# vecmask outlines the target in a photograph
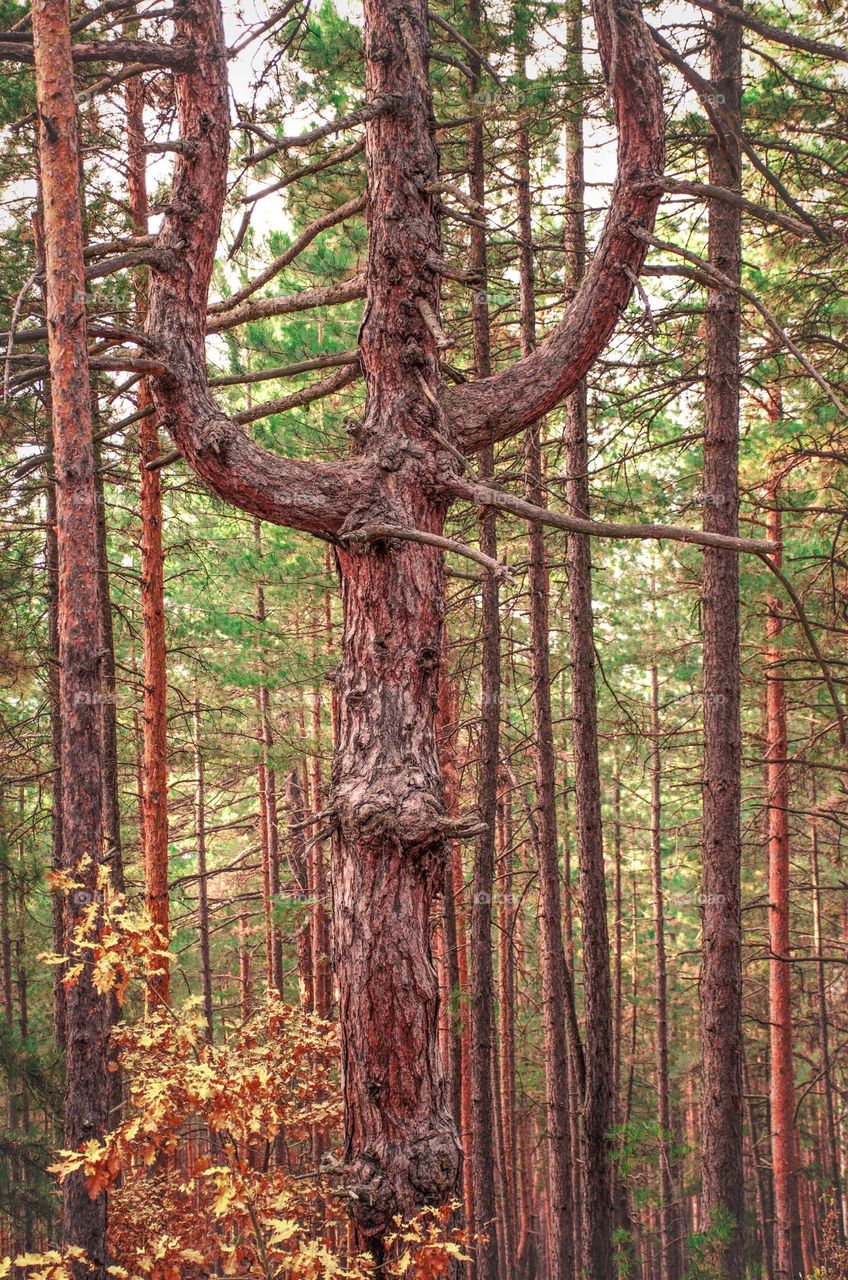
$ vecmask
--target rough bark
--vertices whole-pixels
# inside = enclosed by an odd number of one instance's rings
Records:
[[[737,557],[709,548],[704,553],[702,591],[704,737],[702,871],[703,922],[700,985],[700,1016],[702,1067],[702,1127],[701,1160],[702,1229],[722,1217],[727,1243],[718,1245],[720,1272],[730,1280],[743,1280],[743,1141],[741,1001],[742,997],[740,886],[740,742],[739,593]],[[736,290],[729,287],[708,290],[705,323],[704,448],[704,529],[734,535],[738,532],[738,483],[740,302]],[[711,29],[711,77],[728,113],[739,119],[741,96],[741,25],[718,17]],[[708,256],[710,263],[733,281],[739,280],[741,217],[737,207],[713,200],[709,208]],[[737,139],[726,132],[721,139],[712,135],[709,144],[710,183],[736,191],[740,188],[741,159]]]
[[[364,1188],[353,1213],[362,1234],[374,1243],[376,1255],[391,1214],[442,1201],[457,1191],[460,1168],[459,1144],[449,1111],[438,1049],[437,981],[429,950],[429,920],[433,896],[444,875],[446,852],[444,811],[436,729],[444,586],[443,559],[433,547],[407,543],[350,546],[340,552],[344,622],[342,663],[339,672],[339,739],[333,777],[338,829],[334,870],[334,949],[340,995],[347,1157],[353,1181]],[[365,0],[365,54],[368,97],[395,94],[406,99],[404,109],[375,117],[367,126],[368,204],[368,304],[359,337],[368,398],[360,443],[379,459],[380,489],[364,496],[369,515],[377,508],[418,528],[440,534],[444,512],[432,489],[436,459],[430,446],[439,376],[437,341],[424,316],[438,309],[437,275],[429,264],[440,243],[431,193],[439,177],[426,60],[426,6],[419,0],[389,7],[384,0]]]
[[[102,784],[100,762],[100,675],[91,636],[99,632],[96,497],[86,334],[84,261],[79,186],[79,154],[67,4],[60,0],[37,0],[32,9],[39,133],[39,163],[43,197],[48,347],[52,390],[58,562],[58,641],[60,668],[62,853],[63,867],[79,885],[65,897],[65,949],[81,966],[78,982],[66,990],[67,1060],[65,1147],[73,1148],[104,1135],[107,1121],[107,1002],[93,987],[91,952],[77,950],[72,932],[99,902],[98,873],[102,849]],[[74,1174],[64,1183],[62,1224],[64,1240],[85,1250],[95,1280],[106,1280],[106,1194],[91,1198],[81,1174]]]
[[[45,545],[45,566],[48,600],[48,648],[49,654],[48,677],[52,773],[51,778],[51,868],[54,873],[61,871],[63,864],[62,842],[61,759],[62,734],[59,668],[59,620],[57,520],[55,483],[49,483],[46,496],[47,526]],[[59,1050],[64,1051],[66,1035],[66,995],[62,979],[64,966],[56,966],[53,977],[52,1002],[54,1044]],[[54,891],[51,896],[51,933],[54,954],[64,955],[64,913],[61,893]],[[52,399],[49,384],[45,389],[45,409],[47,417],[47,471],[55,475],[52,411]]]

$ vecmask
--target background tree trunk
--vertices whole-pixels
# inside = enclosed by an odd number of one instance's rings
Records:
[[[586,1221],[584,1265],[595,1280],[613,1280],[611,1152],[609,1134],[613,1124],[613,1089],[610,1069],[613,1057],[611,977],[601,809],[601,791],[598,750],[592,591],[591,543],[585,535],[568,534],[566,557],[568,573],[568,617],[572,678],[573,749],[584,973],[586,1090],[583,1105],[585,1208]],[[571,129],[566,134],[566,190],[565,245],[569,289],[574,290],[584,276],[586,257],[585,245],[582,77],[582,7],[579,0],[569,0],[567,11],[568,64],[574,104]],[[568,514],[585,518],[590,515],[587,390],[584,379],[566,400],[565,453],[567,474],[566,497]]]
[[[702,590],[704,736],[701,1014],[702,1087],[701,1159],[703,1230],[714,1222],[728,1237],[717,1245],[719,1271],[730,1280],[743,1280],[743,1223],[742,1002],[740,883],[740,768],[739,571],[736,557],[708,547],[704,552]],[[705,322],[704,449],[704,528],[734,535],[738,530],[738,484],[740,300],[733,287],[708,290]],[[727,115],[740,119],[742,26],[728,18],[715,17],[711,30],[711,78]],[[737,207],[715,199],[709,206],[708,256],[710,264],[735,282],[740,278],[741,214]],[[741,165],[739,144],[727,129],[708,141],[710,183],[739,191]]]
[[[797,1131],[791,987],[789,779],[785,687],[782,672],[782,656],[779,643],[783,628],[780,601],[770,595],[767,602],[765,667],[766,689],[766,732],[768,831],[770,1101],[772,1162],[775,1209],[775,1280],[795,1280],[802,1270]],[[769,484],[767,525],[768,537],[779,544],[783,540],[777,481]],[[783,416],[778,402],[771,400],[775,417]],[[776,552],[773,559],[780,566],[782,553]]]
[[[167,729],[167,679],[164,598],[164,553],[162,539],[161,471],[147,468],[159,456],[158,423],[146,377],[140,380],[138,389],[139,439],[141,591],[142,603],[143,673],[142,840],[144,863],[146,906],[165,950],[170,944]],[[146,235],[149,229],[144,116],[145,97],[143,80],[139,77],[129,80],[126,91],[128,201],[135,235]],[[169,1000],[169,962],[163,958],[150,976],[148,992],[151,1000]],[[147,310],[147,272],[139,272],[136,285],[136,307],[142,320]]]
[[[100,676],[93,636],[99,635],[100,607],[97,554],[97,511],[86,329],[82,226],[79,190],[79,153],[67,3],[55,0],[36,0],[31,9],[39,122],[39,157],[43,202],[49,361],[52,392],[56,489],[62,786],[61,791],[63,867],[80,886],[66,896],[65,950],[82,967],[76,984],[66,989],[66,1057],[65,1146],[72,1149],[103,1136],[107,1123],[107,1001],[94,989],[91,952],[78,950],[73,934],[88,909],[102,898],[98,883],[103,833],[100,751]],[[106,1194],[91,1198],[82,1175],[76,1172],[64,1184],[62,1228],[65,1242],[84,1249],[91,1269],[75,1264],[74,1273],[106,1280]]]

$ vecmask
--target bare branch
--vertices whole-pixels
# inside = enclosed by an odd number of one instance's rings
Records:
[[[475,548],[456,540],[405,526],[389,524],[376,524],[362,527],[345,534],[340,540],[346,542],[385,542],[394,539],[400,539],[433,546],[447,552],[452,552],[481,565],[498,578],[506,578],[510,576],[509,566],[496,560]]]
[[[570,516],[535,505],[513,495],[481,484],[466,482],[458,479],[449,485],[449,491],[457,497],[466,499],[480,506],[506,511],[530,521],[537,521],[566,531],[613,539],[671,541],[706,546],[738,553],[746,552],[757,555],[767,554],[776,549],[775,544],[764,540],[743,538],[681,527],[652,524],[623,524],[602,522]]]
[[[365,196],[355,198],[315,219],[286,250],[252,281],[227,298],[212,304],[208,307],[208,314],[215,315],[230,311],[274,279],[283,269],[296,259],[313,240],[324,231],[343,222],[364,210],[366,203]]]
[[[606,221],[594,259],[563,320],[534,352],[492,377],[443,390],[442,404],[464,454],[513,435],[532,424],[559,403],[582,379],[605,346],[629,300],[647,252],[632,228],[639,226],[652,228],[661,195],[665,128],[662,89],[652,42],[640,13],[622,0],[610,0],[610,4],[597,3],[595,17],[600,51],[611,89],[619,131],[618,168]]]

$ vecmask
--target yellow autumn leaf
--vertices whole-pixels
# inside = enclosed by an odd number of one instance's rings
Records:
[[[275,1244],[284,1242],[292,1238],[297,1232],[299,1228],[299,1224],[295,1221],[290,1219],[270,1219],[267,1224],[272,1233],[270,1237],[271,1242]]]

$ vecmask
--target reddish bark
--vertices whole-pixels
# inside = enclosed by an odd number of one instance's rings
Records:
[[[66,990],[66,1066],[65,1147],[72,1148],[103,1137],[107,1122],[107,1002],[94,988],[91,954],[74,946],[73,931],[92,902],[99,901],[98,870],[102,853],[102,784],[100,762],[100,676],[92,637],[99,629],[96,499],[85,312],[85,285],[79,179],[79,156],[67,3],[62,0],[36,0],[31,9],[39,126],[39,164],[44,205],[45,285],[53,417],[58,567],[58,644],[60,668],[62,853],[63,867],[80,885],[66,896],[65,949],[81,967],[77,983]],[[64,1182],[62,1227],[65,1242],[86,1250],[94,1280],[106,1280],[106,1194],[91,1198],[80,1172]],[[76,1263],[75,1275],[85,1269]]]
[[[512,1238],[516,1239],[518,1218],[517,1197],[517,1127],[515,1071],[516,1061],[515,990],[515,954],[516,908],[513,891],[513,828],[511,795],[507,791],[501,802],[503,821],[498,929],[499,943],[498,995],[500,1012],[499,1063],[501,1110],[503,1134],[505,1194]]]
[[[170,941],[168,865],[167,684],[164,602],[164,555],[162,537],[161,471],[147,468],[159,455],[158,418],[154,412],[139,421],[140,536],[143,665],[142,811],[145,893],[146,909],[165,949]],[[126,96],[128,201],[134,234],[146,235],[148,231],[148,206],[144,120],[144,86],[141,77],[128,81]],[[148,999],[168,1001],[169,995],[169,963],[162,957],[149,976]],[[147,379],[140,380],[136,401],[139,412],[153,407]],[[147,281],[140,273],[136,286],[136,306],[141,317],[146,313]]]
[[[700,981],[702,1080],[701,1173],[702,1231],[716,1221],[724,1243],[717,1244],[720,1273],[729,1280],[743,1280],[743,1250],[742,993],[740,889],[740,765],[739,575],[737,557],[715,549],[704,552],[702,585],[704,758],[703,779],[702,963]],[[704,449],[704,528],[732,536],[738,532],[738,484],[740,300],[732,287],[708,290],[705,322]],[[741,99],[741,25],[718,17],[711,27],[711,78],[728,114],[739,119]],[[709,208],[708,254],[710,263],[734,281],[739,280],[741,220],[737,207],[713,200]],[[740,188],[740,157],[737,139],[729,130],[709,141],[710,184],[735,190]]]
[[[780,643],[783,627],[780,600],[770,596],[767,601],[765,665],[766,691],[766,734],[768,831],[770,1098],[772,1164],[775,1215],[774,1238],[774,1267],[776,1280],[795,1280],[802,1270],[796,1101],[791,985],[789,780],[786,702]],[[767,537],[780,545],[782,532],[778,482],[774,479],[768,486]],[[774,421],[783,416],[779,400],[771,399],[769,418]],[[779,568],[783,555],[778,550],[773,557]]]

